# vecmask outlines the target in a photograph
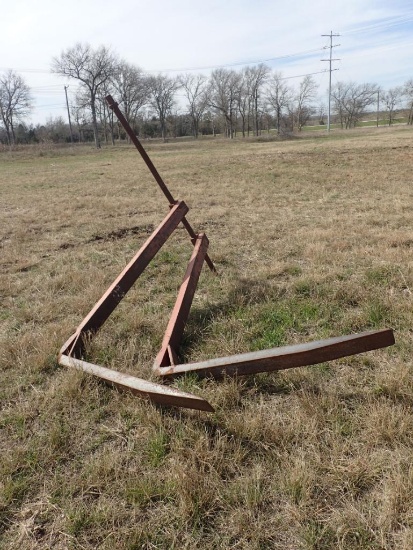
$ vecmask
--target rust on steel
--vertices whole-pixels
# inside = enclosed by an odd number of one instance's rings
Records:
[[[115,101],[111,95],[106,95],[106,100],[110,109],[115,113],[118,119],[143,159],[166,198],[170,204],[174,204],[176,201],[145,150],[135,133],[132,129]],[[187,231],[192,241],[196,239],[197,235],[186,218],[184,216],[182,223]],[[211,271],[216,272],[215,266],[207,254],[205,260]]]
[[[75,332],[63,346],[60,351],[61,354],[66,354],[75,357],[80,357],[84,349],[84,337],[87,334],[95,333],[104,323],[130,289],[134,283],[179,224],[188,211],[187,205],[182,201],[175,204],[163,221],[151,235],[132,259],[103,295],[79,325]]]
[[[72,367],[100,378],[106,382],[123,390],[127,390],[141,397],[146,398],[155,403],[163,405],[181,407],[210,412],[215,411],[209,402],[199,397],[172,387],[154,383],[126,374],[116,371],[62,354],[59,358],[59,362],[62,366]]]
[[[205,234],[200,234],[195,241],[195,245],[182,282],[164,337],[161,348],[155,360],[153,367],[156,373],[159,368],[169,365],[175,365],[177,361],[177,351],[181,342],[184,330],[189,314],[194,295],[208,247],[209,242]]]
[[[207,375],[217,378],[224,376],[243,375],[274,371],[316,364],[381,348],[390,346],[395,343],[393,331],[389,329],[366,332],[300,344],[241,354],[193,363],[174,365],[157,369],[157,373],[162,376],[175,376],[190,372],[200,375]]]

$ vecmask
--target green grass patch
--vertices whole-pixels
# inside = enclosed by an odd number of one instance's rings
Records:
[[[169,437],[167,433],[161,428],[148,439],[146,451],[146,457],[150,465],[155,468],[160,466],[164,461],[169,451]]]

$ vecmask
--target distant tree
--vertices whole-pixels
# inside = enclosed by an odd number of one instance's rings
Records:
[[[235,133],[236,125],[237,102],[239,95],[239,91],[241,84],[241,75],[235,71],[226,69],[217,69],[212,72],[210,80],[209,99],[209,105],[214,109],[222,114],[225,120],[226,132],[227,137],[233,138]]]
[[[246,67],[242,72],[240,76],[240,81],[238,89],[237,98],[237,106],[241,119],[241,124],[243,137],[246,137],[246,132],[249,137],[250,127],[251,105],[252,100],[251,87],[251,83],[248,78],[247,69]]]
[[[206,76],[202,75],[196,75],[187,74],[179,76],[179,81],[184,91],[187,100],[188,102],[187,107],[191,120],[193,137],[198,138],[200,121],[208,105],[208,81]]]
[[[409,113],[408,114],[408,124],[411,125],[413,124],[413,79],[410,79],[404,84],[403,89],[403,93],[407,100],[407,105]]]
[[[70,131],[68,125],[65,121],[60,115],[56,117],[49,117],[44,125],[43,124],[42,140],[56,143],[61,142],[67,142],[70,138]]]
[[[160,135],[160,126],[158,118],[148,109],[144,109],[143,111],[139,113],[138,117],[142,136],[146,138],[152,138],[156,137]]]
[[[78,89],[74,102],[72,102],[70,110],[72,118],[76,126],[78,135],[78,141],[80,142],[89,141],[89,134],[93,134],[91,115],[89,104],[88,97],[83,89]]]
[[[347,122],[346,123],[347,118],[346,116],[347,112],[346,107],[346,103],[348,99],[349,93],[349,87],[352,83],[337,82],[331,89],[331,98],[333,102],[333,109],[337,116],[342,129],[346,126]]]
[[[114,121],[113,112],[109,109],[105,98],[110,92],[106,88],[102,94],[97,97],[96,104],[96,111],[100,129],[100,135],[104,140],[107,145],[109,142],[109,137],[110,137],[112,145],[114,145]]]
[[[127,121],[133,127],[135,124],[139,110],[149,102],[150,96],[149,80],[144,74],[141,68],[131,65],[122,59],[116,66],[111,80],[115,93],[116,98]]]
[[[39,141],[39,140],[36,133],[36,128],[31,123],[28,129],[28,139],[29,143],[38,143]]]
[[[262,63],[253,67],[248,67],[245,71],[245,79],[247,83],[247,88],[251,97],[250,105],[253,107],[252,111],[254,122],[254,132],[258,137],[259,131],[259,107],[260,93],[264,85],[267,81],[270,73],[270,68]]]
[[[202,117],[200,124],[200,130],[203,135],[213,135],[215,138],[217,131],[217,125],[218,123],[217,118],[211,110],[207,110]]]
[[[32,106],[32,99],[30,89],[22,77],[13,70],[9,70],[4,75],[0,77],[0,112],[1,120],[4,126],[7,141],[9,145],[16,143],[16,124],[20,123],[30,113]]]
[[[353,82],[339,82],[332,87],[331,95],[333,102],[334,109],[339,118],[340,122],[342,128],[348,128],[355,127],[359,121],[362,115],[366,110],[370,106],[375,103],[378,88],[376,84],[367,83],[363,84],[357,84]]]
[[[96,99],[96,109],[97,115],[106,145],[108,142],[108,137],[109,135],[113,146],[114,144],[114,129],[115,121],[113,111],[108,106],[106,98],[109,94],[113,96],[115,92],[115,90],[111,79],[108,79],[101,87]]]
[[[324,103],[322,102],[321,102],[318,107],[318,121],[320,125],[324,125],[325,123],[324,118],[325,120],[326,112],[326,107]]]
[[[158,115],[161,129],[161,135],[164,140],[166,139],[167,125],[167,117],[171,114],[175,99],[175,94],[180,85],[179,81],[177,79],[171,78],[161,74],[149,78],[148,82],[150,94],[150,101],[151,105],[157,114]]]
[[[94,49],[88,44],[77,43],[74,47],[68,49],[62,52],[59,58],[53,58],[52,63],[52,72],[66,77],[78,80],[81,86],[87,94],[89,107],[91,111],[94,136],[96,148],[100,148],[100,144],[97,121],[96,102],[100,91],[113,74],[116,63],[116,58],[108,48],[104,46]]]
[[[303,126],[307,123],[314,111],[313,102],[315,98],[318,86],[310,75],[306,75],[300,83],[298,92],[296,95],[294,103],[295,106],[293,116],[298,130],[301,131]]]
[[[390,127],[392,125],[397,115],[397,108],[400,104],[404,94],[404,91],[402,87],[397,87],[389,89],[382,97],[386,108],[386,118]]]
[[[269,82],[266,94],[268,103],[275,112],[275,117],[277,132],[279,135],[281,132],[281,123],[289,105],[291,104],[293,96],[293,91],[284,80],[281,73],[277,72],[272,75],[272,77]]]
[[[27,127],[24,123],[21,122],[17,124],[17,128],[15,128],[16,143],[21,144],[27,144],[28,142],[27,136],[28,132],[28,128]]]

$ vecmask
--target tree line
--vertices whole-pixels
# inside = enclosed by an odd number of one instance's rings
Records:
[[[94,141],[97,148],[104,141],[113,143],[126,137],[108,108],[104,98],[109,94],[114,97],[136,134],[145,137],[191,136],[223,134],[227,137],[257,135],[273,127],[279,135],[299,131],[311,120],[324,124],[327,109],[318,99],[318,86],[311,75],[307,75],[295,86],[279,72],[274,71],[264,64],[246,67],[240,70],[217,68],[209,76],[186,74],[170,77],[164,74],[148,75],[139,67],[121,59],[104,45],[94,49],[90,45],[79,43],[52,59],[51,69],[53,73],[79,83],[75,99],[71,102],[70,113],[74,129],[70,138],[79,141]],[[409,125],[413,123],[413,78],[401,86],[385,90],[372,83],[337,82],[331,89],[332,114],[343,129],[355,127],[365,113],[375,107],[391,125],[402,107],[406,110]],[[45,124],[28,128],[24,123],[32,108],[33,102],[30,90],[23,78],[14,71],[9,71],[0,78],[0,141],[11,144],[21,141],[69,141],[68,126],[61,117],[49,119]]]

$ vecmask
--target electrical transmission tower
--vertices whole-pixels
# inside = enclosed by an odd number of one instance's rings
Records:
[[[330,128],[331,106],[331,75],[333,70],[339,70],[337,69],[332,69],[332,62],[341,60],[339,59],[332,59],[332,51],[333,47],[341,46],[338,44],[333,45],[332,40],[333,42],[333,37],[337,37],[341,35],[337,34],[333,34],[332,31],[327,35],[320,35],[326,37],[330,37],[330,45],[323,48],[325,49],[329,48],[330,52],[329,59],[324,59],[320,60],[329,62],[329,82],[328,105],[328,122],[327,129],[330,133]]]

